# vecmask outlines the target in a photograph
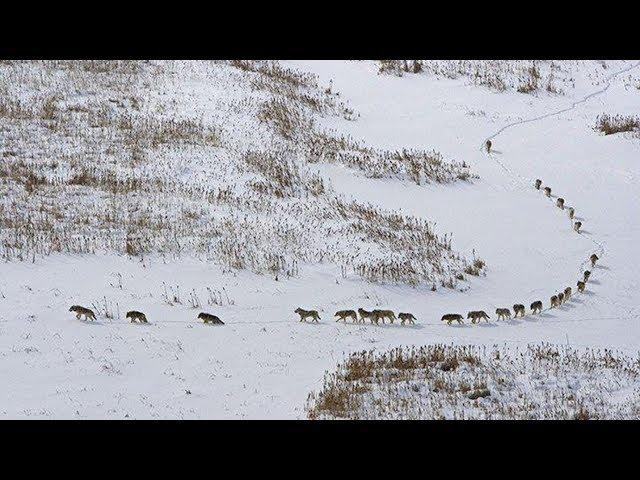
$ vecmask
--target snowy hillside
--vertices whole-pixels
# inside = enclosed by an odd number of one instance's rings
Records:
[[[636,275],[640,160],[640,139],[632,121],[627,132],[606,135],[596,128],[601,115],[637,118],[640,114],[640,65],[633,61],[527,62],[421,62],[418,71],[404,71],[403,63],[381,70],[381,62],[308,61],[264,62],[0,62],[0,96],[0,378],[7,387],[0,399],[1,418],[307,418],[306,397],[322,387],[323,377],[353,352],[438,343],[519,348],[542,341],[574,348],[610,348],[636,359],[640,340],[640,285]],[[360,308],[414,313],[416,325],[335,323],[334,311]],[[444,313],[465,313],[485,309],[492,321],[450,326],[440,320]],[[525,304],[526,317],[497,322],[495,308]],[[633,378],[607,394],[627,403],[640,385]],[[95,310],[97,321],[78,320],[68,309],[76,303]],[[557,309],[549,309],[549,298],[570,285],[575,293]],[[583,232],[576,233],[566,211],[554,206],[560,196],[573,208]],[[300,323],[295,308],[318,309],[321,323]],[[124,316],[129,309],[145,312],[149,325],[131,324]],[[195,319],[202,310],[219,316],[226,325],[212,326]],[[593,271],[583,294],[574,291],[586,268]],[[552,189],[551,199],[532,186],[537,178]],[[544,313],[530,315],[529,304],[542,299]],[[592,252],[601,258],[594,269],[587,266]],[[535,76],[538,88],[518,88]]]

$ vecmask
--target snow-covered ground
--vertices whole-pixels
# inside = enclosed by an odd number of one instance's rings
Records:
[[[167,259],[151,254],[143,259],[116,255],[52,255],[32,262],[11,262],[0,265],[0,382],[5,386],[0,401],[0,417],[10,418],[305,418],[304,403],[310,391],[319,388],[325,370],[332,369],[345,354],[356,350],[433,343],[524,345],[541,341],[582,347],[614,348],[636,356],[640,342],[640,283],[637,278],[640,190],[640,140],[629,134],[604,136],[593,129],[598,114],[640,114],[640,67],[637,62],[610,62],[593,81],[580,81],[562,96],[543,92],[533,96],[510,91],[499,92],[470,84],[465,78],[445,79],[428,75],[379,76],[374,62],[298,61],[282,63],[317,75],[361,116],[355,121],[328,115],[322,125],[378,148],[435,148],[446,157],[466,162],[480,178],[469,183],[419,185],[394,179],[372,179],[338,164],[311,163],[331,187],[345,196],[436,222],[437,234],[453,233],[455,250],[472,259],[475,252],[487,263],[486,276],[473,277],[459,290],[371,283],[329,264],[305,265],[299,277],[281,278],[225,269],[194,258]],[[594,251],[601,257],[583,294],[576,294],[562,307],[533,316],[497,323],[494,308],[542,300],[546,307],[552,294],[576,284]],[[331,317],[336,310],[363,307],[410,311],[419,319],[416,326],[338,324]],[[584,223],[582,235],[573,231],[569,217],[532,185],[537,177],[576,210],[576,218]],[[481,309],[490,312],[492,323],[447,326],[440,321],[441,314]],[[67,310],[71,304],[96,305],[97,322],[79,321]],[[293,311],[297,307],[319,309],[321,324],[300,323]],[[195,320],[199,311],[212,311],[227,323],[219,327],[206,326]],[[131,309],[146,312],[150,325],[131,325],[123,316]],[[491,155],[481,148],[488,137],[494,142]],[[179,286],[180,304],[168,299]]]

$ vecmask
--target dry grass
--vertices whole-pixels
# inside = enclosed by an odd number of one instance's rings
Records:
[[[195,255],[233,269],[249,269],[258,273],[297,276],[304,264],[324,262],[340,266],[344,274],[360,275],[370,280],[417,284],[424,281],[454,288],[468,262],[453,251],[450,237],[438,237],[427,222],[339,199],[307,164],[322,160],[345,162],[376,177],[392,176],[420,183],[464,180],[472,177],[466,165],[446,161],[436,152],[379,152],[315,128],[317,115],[336,115],[353,119],[353,114],[330,88],[321,88],[314,76],[282,67],[278,62],[237,61],[233,62],[44,61],[0,63],[0,127],[3,137],[0,154],[0,259],[36,261],[38,256],[60,253],[89,254],[112,252],[135,256],[154,254],[166,256]],[[209,89],[219,88],[224,94],[208,98]],[[207,85],[195,95],[190,88]]]
[[[564,90],[558,85],[558,81],[569,86],[572,82],[572,78],[568,75],[560,76],[562,69],[558,62],[550,61],[454,60],[379,60],[379,74],[389,74],[398,76],[423,73],[450,79],[467,78],[475,85],[482,86],[498,91],[515,90],[521,93],[531,94],[539,91],[543,86],[549,93],[562,94]],[[544,73],[540,69],[544,65]]]
[[[596,123],[596,129],[602,132],[606,135],[609,135],[624,132],[632,132],[640,130],[640,117],[634,116],[626,116],[618,115],[612,116],[607,114],[603,114],[598,117]]]
[[[305,408],[310,419],[617,419],[640,419],[639,393],[636,387],[640,373],[640,361],[609,350],[577,350],[570,347],[557,347],[546,344],[529,346],[523,350],[501,347],[455,346],[438,344],[420,347],[400,347],[386,352],[366,351],[354,353],[337,366],[337,371],[325,374],[323,387],[318,391],[310,393]]]

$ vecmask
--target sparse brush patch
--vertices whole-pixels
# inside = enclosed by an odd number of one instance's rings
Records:
[[[475,85],[482,86],[498,91],[513,90],[528,94],[537,92],[543,84],[548,92],[556,94],[563,94],[563,89],[557,84],[559,80],[569,85],[573,80],[570,76],[559,78],[557,74],[559,69],[557,63],[553,61],[481,60],[378,60],[378,73],[391,75],[402,76],[408,73],[418,74],[423,73],[450,79],[467,78]],[[541,66],[545,67],[542,73]]]
[[[626,116],[618,115],[612,116],[607,114],[598,115],[596,122],[596,129],[602,132],[606,135],[609,135],[624,132],[631,132],[640,130],[640,117],[634,116]]]
[[[305,405],[309,419],[610,419],[640,419],[640,392],[634,388],[640,376],[640,361],[610,350],[580,349],[547,345],[530,345],[524,349],[512,349],[505,347],[460,346],[437,344],[419,347],[400,347],[387,351],[363,351],[350,354],[333,372],[326,372],[322,388],[309,394]],[[603,397],[602,391],[613,393]]]

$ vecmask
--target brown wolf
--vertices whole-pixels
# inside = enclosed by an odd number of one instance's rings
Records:
[[[401,320],[401,325],[405,325],[405,321],[411,324],[415,324],[416,317],[413,314],[400,312],[397,317]]]
[[[569,218],[573,220],[575,212],[575,209],[573,207],[569,207],[568,210],[568,212]]]
[[[590,256],[590,260],[593,268],[594,266],[595,268],[596,263],[599,258],[595,253]]]
[[[315,310],[305,310],[299,307],[293,311],[298,314],[299,314],[300,318],[300,322],[306,321],[306,318],[310,318],[319,324],[318,320],[320,319],[318,312]]]
[[[538,300],[538,301],[533,302],[530,306],[531,309],[533,314],[535,314],[541,312],[543,307],[542,301]]]
[[[585,289],[585,283],[581,281],[578,281],[577,283],[577,287],[578,291],[582,293]]]
[[[131,319],[131,323],[136,323],[133,321],[137,321],[140,323],[148,323],[148,321],[144,313],[137,311],[130,311],[126,313],[126,318],[130,318]]]
[[[488,323],[489,316],[483,311],[470,311],[469,313],[468,311],[467,319],[471,319],[472,323],[474,324],[484,318]]]
[[[202,320],[206,324],[210,323],[215,324],[225,324],[218,317],[212,314],[201,312],[198,316],[197,318]]]
[[[550,306],[551,308],[559,306],[558,299],[557,295],[555,295],[550,298]]]
[[[457,321],[460,324],[464,324],[462,315],[456,314],[444,314],[441,320],[443,321],[447,321],[447,322],[450,326],[453,321]]]
[[[556,204],[559,208],[564,210],[564,202],[565,202],[563,198],[558,198]]]
[[[518,316],[519,313],[521,317],[523,317],[525,316],[525,306],[521,304],[514,304],[513,306],[514,314],[514,318],[515,318],[519,317]]]
[[[511,313],[509,309],[507,308],[497,308],[495,312],[498,317],[498,320],[503,320],[506,318],[511,318]]]
[[[489,140],[487,140],[485,145],[487,153],[491,153],[490,152],[492,146],[492,142]]]
[[[538,179],[536,179],[535,184],[535,188],[539,190],[542,184],[542,180]]]
[[[565,300],[569,300],[571,296],[572,292],[572,291],[571,287],[566,287],[564,291],[565,299]]]
[[[380,310],[376,309],[372,312],[377,318],[382,320],[383,324],[385,323],[385,319],[389,320],[391,324],[393,324],[395,319],[396,319],[394,312],[390,310]]]
[[[580,229],[582,225],[583,224],[579,221],[576,221],[574,224],[574,230],[579,233],[580,233]]]
[[[588,280],[591,274],[592,273],[588,270],[585,270],[583,274],[583,280],[586,284]]]
[[[545,187],[544,190],[546,196],[549,197],[551,196],[551,188],[549,187]]]
[[[564,293],[561,292],[557,294],[558,299],[558,303],[559,305],[563,303],[564,301]]]
[[[353,310],[341,310],[336,312],[334,316],[339,318],[335,321],[337,322],[341,320],[342,320],[346,323],[346,318],[351,318],[355,324],[358,320],[356,312]]]
[[[378,318],[377,317],[373,312],[364,310],[365,309],[359,308],[358,311],[361,321],[364,323],[366,319],[369,319],[372,324],[378,322]]]
[[[80,319],[81,315],[84,315],[86,321],[88,319],[95,320],[97,320],[93,311],[87,308],[78,305],[74,305],[69,308],[70,313],[71,312],[77,313],[76,314],[76,319]]]

